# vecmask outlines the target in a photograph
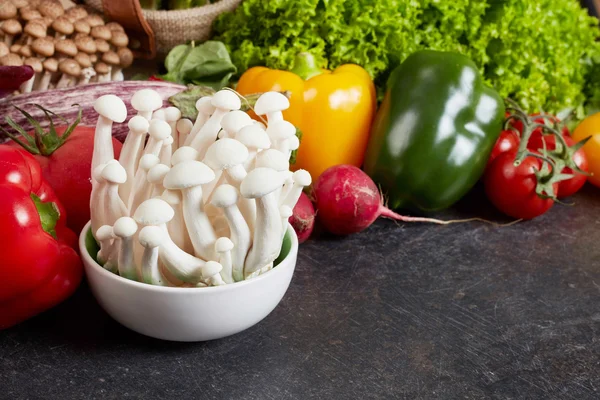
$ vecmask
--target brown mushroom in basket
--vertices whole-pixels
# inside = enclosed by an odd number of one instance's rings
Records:
[[[8,45],[8,46],[12,45],[15,36],[22,33],[22,25],[18,20],[14,19],[8,19],[3,22],[0,28],[4,34],[4,43]]]
[[[40,19],[43,17],[40,12],[32,8],[21,8],[19,11],[20,17],[23,21],[28,22],[36,19]]]
[[[112,73],[112,81],[123,81],[124,79],[123,75],[122,70],[128,68],[133,62],[134,57],[132,51],[125,47],[118,49],[117,54],[119,58],[119,65],[116,66]]]
[[[20,50],[22,46],[21,44],[12,44],[9,49],[10,51],[10,53],[17,54],[19,54]]]
[[[51,26],[55,32],[55,37],[60,39],[64,38],[68,35],[71,35],[74,31],[74,25],[65,16],[61,16],[54,20]]]
[[[123,26],[116,22],[110,22],[105,25],[107,27],[113,32],[117,31],[124,32],[124,30]]]
[[[47,16],[53,19],[55,19],[63,15],[65,11],[60,2],[56,2],[52,0],[44,0],[37,6],[37,10],[44,16]]]
[[[59,61],[66,58],[74,57],[78,52],[77,48],[75,44],[72,40],[68,39],[62,39],[55,42],[55,52],[57,53],[56,57],[57,57]]]
[[[111,81],[112,77],[112,71],[113,71],[119,66],[120,62],[119,56],[118,56],[116,52],[112,51],[106,51],[102,56],[101,60],[108,65],[109,70],[108,74],[107,81]]]
[[[30,1],[28,0],[9,0],[9,2],[10,2],[18,9],[26,7],[30,5]]]
[[[97,62],[94,66],[95,71],[96,73],[96,77],[95,81],[100,83],[102,82],[106,82],[110,81],[109,68],[104,62]]]
[[[0,0],[0,20],[5,20],[15,18],[17,15],[17,7],[9,0]]]
[[[3,57],[10,53],[10,49],[9,48],[4,42],[0,42],[0,57]]]
[[[43,17],[38,19],[32,20],[43,24],[46,28],[50,28],[52,24],[54,21],[52,18],[48,17]]]
[[[17,55],[12,53],[0,58],[0,65],[5,66],[22,66],[23,64],[22,58]]]
[[[129,39],[126,33],[121,31],[112,31],[112,36],[110,40],[110,44],[116,48],[120,48],[127,47],[129,43]]]
[[[31,48],[35,54],[37,54],[38,58],[44,59],[48,57],[52,57],[55,51],[53,38],[48,37],[39,38],[34,40],[31,45]]]
[[[43,61],[42,65],[44,70],[44,72],[39,82],[35,86],[35,90],[47,90],[50,84],[52,76],[57,72],[58,68],[58,61],[54,58],[48,58]]]
[[[86,17],[83,20],[87,22],[92,28],[98,26],[105,25],[104,21],[100,15],[96,14],[91,14]]]
[[[104,53],[109,51],[110,50],[110,46],[107,41],[106,41],[102,39],[95,39],[94,41],[96,45],[97,54],[98,53]]]
[[[18,54],[24,58],[28,58],[33,56],[33,54],[32,49],[30,45],[23,45],[19,50]]]
[[[39,81],[41,73],[43,72],[43,68],[42,63],[38,58],[33,57],[29,57],[24,60],[23,64],[28,65],[32,67],[34,71],[34,75],[27,81],[22,84],[20,88],[21,93],[27,93],[31,92],[34,86],[34,82],[37,80]]]
[[[87,84],[92,77],[96,75],[95,71],[92,67],[92,63],[89,55],[83,52],[79,52],[74,59],[80,65],[81,69],[81,75],[77,83],[77,85]]]
[[[29,45],[33,42],[32,41],[38,38],[46,37],[47,33],[47,27],[41,23],[34,20],[29,22],[25,25],[24,32],[27,36],[26,44]]]
[[[64,88],[69,86],[75,83],[81,74],[81,69],[78,63],[72,59],[64,59],[59,62],[58,68],[62,75],[57,84],[55,88]]]
[[[91,32],[91,28],[88,23],[82,20],[78,20],[73,23],[74,29],[75,32],[87,35]]]
[[[91,30],[90,35],[95,39],[100,39],[106,41],[110,41],[112,37],[112,33],[110,29],[103,25],[99,25],[101,26],[95,26],[91,28]]]
[[[95,54],[97,52],[97,48],[95,42],[91,37],[87,36],[82,36],[77,38],[76,37],[75,42],[76,46],[79,51],[85,53],[90,56]]]
[[[73,23],[74,23],[79,20],[81,20],[88,16],[88,13],[84,7],[80,6],[77,6],[70,8],[65,11],[65,16]]]

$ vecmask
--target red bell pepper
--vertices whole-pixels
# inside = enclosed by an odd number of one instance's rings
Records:
[[[26,151],[0,144],[0,308],[0,329],[10,327],[54,306],[66,299],[73,293],[81,281],[82,275],[82,264],[76,250],[77,236],[66,227],[66,213],[49,184],[44,180],[40,165],[36,159]]]

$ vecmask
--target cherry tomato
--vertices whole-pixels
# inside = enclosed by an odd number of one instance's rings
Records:
[[[502,131],[494,146],[490,155],[488,161],[486,168],[488,168],[497,156],[505,152],[515,150],[515,151],[519,148],[520,139],[517,133],[512,129]]]
[[[574,174],[573,178],[558,183],[557,197],[562,198],[571,196],[580,190],[587,180],[587,176],[574,171],[570,167],[565,167],[561,172],[565,174]],[[547,150],[551,151],[556,148],[556,136],[551,134],[549,135],[541,135],[531,138],[527,147],[532,151],[537,151],[544,148],[544,142],[545,142]],[[573,153],[572,158],[573,162],[582,170],[587,172],[589,170],[588,161],[583,149],[579,149],[577,152]],[[567,146],[572,147],[576,142],[569,136],[563,136]]]
[[[591,136],[591,138],[582,149],[586,156],[588,163],[588,171],[594,175],[588,177],[588,181],[594,185],[600,188],[600,112],[585,119],[574,131],[572,137],[577,142]]]
[[[544,199],[535,192],[538,184],[535,172],[542,169],[542,161],[534,157],[526,157],[519,166],[513,166],[516,155],[515,151],[501,153],[492,163],[484,176],[484,184],[487,197],[498,210],[511,217],[522,219],[532,219],[543,214],[549,210],[555,202],[551,199]],[[558,184],[553,184],[554,191],[558,190]]]

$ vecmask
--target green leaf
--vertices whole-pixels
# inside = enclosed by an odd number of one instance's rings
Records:
[[[169,98],[169,102],[176,107],[180,109],[182,113],[182,117],[194,120],[196,119],[198,112],[195,105],[198,99],[202,97],[213,95],[215,92],[212,88],[204,86],[199,86],[189,85],[187,89],[174,95]]]
[[[56,233],[55,228],[60,217],[60,214],[57,207],[55,203],[51,202],[42,202],[40,198],[32,192],[30,196],[34,202],[39,215],[42,227],[45,232],[49,234],[56,239],[57,237]]]
[[[292,151],[290,159],[290,164],[293,165],[297,162],[296,161],[298,149]],[[296,134],[301,144],[302,138],[302,132],[297,126],[296,128]]]

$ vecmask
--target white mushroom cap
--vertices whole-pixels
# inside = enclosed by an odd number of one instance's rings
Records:
[[[169,171],[170,167],[164,164],[157,164],[150,169],[147,174],[147,179],[149,183],[154,184],[161,184],[163,181],[166,175]]]
[[[220,263],[213,261],[207,261],[203,267],[202,266],[201,273],[202,279],[206,279],[211,277],[220,273],[223,267]]]
[[[279,172],[285,171],[289,169],[289,160],[287,155],[275,149],[269,149],[261,151],[257,154],[256,159],[256,166],[257,168],[261,167],[270,168],[275,170]]]
[[[127,179],[127,172],[121,164],[117,162],[118,163],[107,163],[105,167],[102,172],[102,178],[111,183],[115,183],[120,184],[125,183]]]
[[[149,126],[149,134],[156,140],[163,140],[167,138],[167,137],[171,135],[171,128],[169,124],[165,121],[160,119],[151,119]]]
[[[255,103],[254,110],[257,115],[264,115],[273,112],[282,111],[287,109],[291,106],[288,98],[279,92],[271,91],[272,92],[267,92],[261,95]]]
[[[161,120],[166,121],[166,117],[165,110],[163,109],[159,109],[155,111],[154,111],[152,115],[152,119],[157,119]]]
[[[254,170],[250,171],[241,184],[240,189],[241,194],[246,198],[260,198],[282,187],[284,183],[284,176],[275,170],[270,168],[255,168]]]
[[[154,248],[160,246],[164,239],[164,235],[162,229],[156,226],[147,226],[142,228],[139,235],[139,241],[141,245],[147,248]]]
[[[172,190],[166,189],[162,194],[160,197],[172,206],[180,204],[182,201],[182,195],[180,191],[176,190]]]
[[[286,205],[282,205],[279,210],[280,210],[280,213],[281,217],[286,219],[290,218],[293,214],[293,209],[290,207]]]
[[[133,218],[125,217],[118,218],[113,227],[114,235],[121,238],[125,238],[133,236],[137,231],[138,227],[137,224]]]
[[[252,120],[250,116],[246,113],[242,111],[238,110],[233,110],[226,114],[221,121],[221,127],[225,130],[229,132],[235,133],[244,127],[252,124]]]
[[[95,236],[97,240],[102,241],[110,239],[115,237],[114,236],[113,227],[112,227],[108,225],[103,225],[96,231],[96,235]]]
[[[160,161],[159,157],[158,157],[153,154],[146,154],[141,157],[139,164],[139,168],[143,169],[143,170],[147,171],[154,167],[155,166],[160,163]]]
[[[215,108],[230,110],[239,110],[241,107],[241,100],[237,94],[230,90],[220,90],[212,96],[211,103]]]
[[[171,161],[172,165],[175,165],[185,161],[197,160],[199,153],[197,150],[190,146],[182,146],[175,151],[171,157]]]
[[[174,209],[166,202],[159,198],[152,198],[141,203],[136,210],[133,217],[137,223],[144,225],[159,225],[164,224],[172,220],[174,216]]]
[[[300,141],[298,137],[295,135],[292,136],[287,139],[287,140],[289,144],[289,149],[292,150],[296,150],[298,149],[300,145]]]
[[[141,89],[133,94],[131,99],[131,103],[132,107],[136,110],[145,112],[152,111],[156,110],[162,107],[163,101],[159,93],[152,89]]]
[[[234,139],[228,138],[223,138],[213,143],[206,151],[204,162],[210,167],[216,170],[220,170],[242,164],[249,157],[248,150],[242,143]]]
[[[276,121],[269,123],[266,131],[269,136],[272,140],[283,140],[288,139],[292,136],[295,136],[296,131],[296,127],[288,121],[282,120],[280,121]]]
[[[138,134],[143,134],[148,132],[149,126],[149,122],[144,117],[140,116],[134,116],[129,120],[128,125],[129,130],[133,133],[137,135]]]
[[[237,203],[238,197],[238,193],[235,187],[228,184],[224,184],[217,187],[214,191],[212,195],[211,204],[216,207],[223,208],[231,206]]]
[[[103,182],[106,180],[102,177],[102,173],[107,164],[101,164],[94,168],[92,175],[94,179],[98,182]]]
[[[177,122],[176,127],[177,131],[181,134],[184,135],[188,135],[191,131],[193,127],[193,123],[190,119],[182,118]]]
[[[246,126],[237,132],[235,139],[239,141],[246,146],[250,148],[263,149],[267,149],[271,146],[271,142],[269,137],[265,130],[261,126],[256,124],[251,124],[253,125]]]
[[[94,104],[94,108],[97,113],[110,120],[114,122],[120,123],[124,122],[127,116],[127,110],[125,105],[123,101],[118,97],[114,95],[103,95],[96,100]]]
[[[182,115],[181,111],[176,107],[170,106],[172,107],[168,107],[164,110],[165,114],[166,121],[176,121],[180,119]]]
[[[310,173],[305,170],[302,169],[295,171],[293,175],[293,181],[300,186],[301,186],[305,187],[310,185],[312,181],[312,179]]]
[[[231,251],[234,247],[234,243],[227,237],[221,237],[216,240],[215,245],[215,251],[218,253],[223,253],[229,251]]]
[[[215,110],[215,106],[213,106],[212,101],[213,97],[211,96],[206,96],[198,99],[195,105],[198,112],[207,115],[211,115]],[[240,103],[240,108],[241,106],[241,101]]]
[[[178,189],[180,190],[208,183],[215,179],[215,172],[205,164],[199,161],[184,161],[173,166],[167,174],[163,182],[164,187],[171,190]]]

